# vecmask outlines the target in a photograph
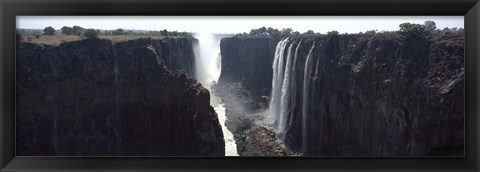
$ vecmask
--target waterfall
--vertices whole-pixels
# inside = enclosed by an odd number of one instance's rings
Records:
[[[280,105],[280,110],[277,127],[279,133],[279,137],[283,140],[285,133],[285,119],[289,112],[290,106],[289,102],[290,80],[292,65],[291,66],[292,56],[291,51],[293,46],[293,42],[288,49],[286,63],[284,71],[282,85],[281,84]]]
[[[297,85],[297,74],[298,76],[297,67],[298,51],[302,43],[302,40],[300,40],[300,41],[296,48],[293,63],[292,77],[291,88],[291,93],[290,97],[291,99],[290,101],[292,105],[295,105],[296,103]],[[292,124],[293,119],[293,115],[289,115],[291,116],[288,118],[289,121],[286,127],[287,132],[290,128]]]
[[[276,123],[275,121],[278,119],[280,103],[281,90],[279,89],[281,88],[283,83],[278,82],[283,80],[283,58],[285,49],[288,42],[288,38],[286,38],[278,43],[276,47],[274,58],[274,62],[272,67],[273,71],[272,86],[271,101],[270,99],[269,110],[271,115],[269,119],[270,119],[269,123]]]
[[[269,110],[272,122],[279,139],[283,140],[287,131],[290,128],[293,116],[292,115],[292,106],[295,102],[296,90],[297,89],[296,80],[297,71],[296,67],[298,56],[298,50],[301,45],[301,41],[296,45],[295,52],[292,52],[295,42],[292,42],[288,47],[286,54],[285,55],[285,50],[289,42],[289,38],[283,40],[278,43],[276,48],[274,62],[272,67],[273,71],[271,102],[270,103]]]
[[[217,41],[211,33],[202,32],[194,35],[199,41],[198,46],[194,47],[196,67],[196,78],[204,87],[209,88],[212,83],[217,81],[220,75],[221,69],[218,64],[219,60],[220,48],[220,43],[218,39]]]
[[[195,38],[199,40],[199,45],[194,47],[196,66],[196,77],[199,82],[206,88],[211,91],[212,83],[216,83],[220,77],[221,69],[220,39],[216,39],[213,35],[209,33],[203,32],[204,33],[195,34]],[[238,154],[233,134],[228,129],[225,125],[226,117],[225,105],[221,102],[221,98],[211,93],[210,105],[213,107],[218,116],[219,121],[221,126],[224,138],[225,144],[225,156],[238,156]]]
[[[308,119],[307,121],[308,109],[308,96],[309,96],[308,92],[312,67],[311,59],[312,59],[311,55],[313,50],[315,46],[315,42],[313,42],[312,46],[310,49],[306,59],[305,64],[303,82],[303,94],[302,99],[303,97],[302,104],[302,151],[304,155],[307,150],[308,137],[307,136],[307,125]]]
[[[273,127],[279,139],[283,142],[286,133],[291,127],[293,119],[293,107],[298,104],[296,101],[296,97],[301,96],[301,115],[302,151],[306,153],[308,140],[307,135],[309,99],[309,87],[313,64],[312,63],[312,53],[315,46],[315,40],[313,43],[305,60],[305,66],[303,70],[297,68],[299,57],[298,58],[299,49],[302,44],[302,39],[296,46],[294,54],[292,50],[296,42],[291,42],[288,38],[279,42],[276,47],[273,65],[272,67],[273,73],[271,99],[269,107],[270,123]],[[302,92],[297,93],[297,88],[303,86]],[[303,71],[303,78],[297,79],[297,75],[301,75]],[[302,83],[303,81],[303,85],[299,85]]]

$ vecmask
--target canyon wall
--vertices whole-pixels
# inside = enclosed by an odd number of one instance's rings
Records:
[[[43,45],[21,42],[17,43],[16,123],[17,129],[17,155],[22,156],[136,156],[223,156],[225,151],[222,131],[216,113],[210,105],[210,92],[192,79],[195,69],[191,38],[171,38],[155,39],[145,38],[126,41],[114,42],[109,40],[91,39],[63,43],[58,46]]]
[[[366,156],[433,155],[464,155],[464,37],[463,32],[438,32],[427,38],[418,36],[404,37],[397,33],[334,35],[307,37],[295,37],[288,40],[285,47],[292,45],[291,58],[296,57],[290,64],[295,72],[291,73],[290,89],[288,96],[289,102],[285,117],[289,124],[283,139],[288,148],[306,155]],[[222,75],[235,75],[239,78],[244,76],[248,85],[261,85],[268,81],[271,87],[273,57],[259,57],[265,54],[260,52],[275,52],[275,47],[260,46],[256,48],[237,46],[234,51],[227,49],[228,45],[222,45],[222,62],[229,63],[240,57],[246,58],[245,54],[253,54],[260,51],[256,56],[248,56],[259,58],[247,63],[233,63],[223,66],[236,66],[237,70],[230,71],[222,69]],[[263,59],[271,59],[264,67],[255,71],[255,75],[269,75],[257,83],[246,74],[236,72],[241,69],[248,69],[252,63],[266,63]],[[311,48],[311,73],[305,76],[305,64]],[[305,82],[308,94],[302,94]],[[222,41],[222,44],[237,44],[230,42]],[[284,58],[289,57],[286,49]],[[264,42],[262,37],[257,44]],[[263,89],[258,87],[247,90]],[[229,41],[241,41],[233,38]]]
[[[220,44],[222,60],[221,61],[221,74],[219,80],[220,85],[227,83],[243,82],[252,95],[251,95],[254,100],[259,100],[263,96],[267,96],[270,94],[272,73],[271,69],[276,45],[279,40],[278,38],[250,38],[230,37],[228,38],[223,38]]]

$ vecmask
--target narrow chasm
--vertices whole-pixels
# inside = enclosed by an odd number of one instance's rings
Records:
[[[226,109],[225,104],[219,96],[217,96],[217,90],[214,89],[216,84],[218,81],[221,71],[221,65],[220,42],[221,36],[217,36],[209,33],[203,33],[201,32],[194,35],[194,37],[198,40],[194,46],[195,55],[196,59],[196,77],[201,84],[212,92],[210,101],[210,105],[213,107],[218,116],[219,121],[221,126],[224,137],[225,145],[225,156],[238,156],[237,149],[233,134],[226,126],[227,117],[226,116]]]

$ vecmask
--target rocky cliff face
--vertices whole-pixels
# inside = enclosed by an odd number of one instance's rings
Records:
[[[195,76],[195,58],[193,50],[193,45],[192,44],[199,40],[192,39],[188,39],[170,38],[166,37],[161,41],[153,41],[153,46],[158,54],[164,61],[166,67],[170,70],[183,70],[190,76]]]
[[[222,62],[221,64],[222,71],[219,80],[219,84],[242,82],[246,84],[245,88],[250,91],[251,95],[254,100],[259,100],[263,96],[267,96],[270,94],[272,73],[271,69],[276,45],[279,40],[278,38],[247,38],[231,37],[229,38],[223,38],[220,45],[221,49]]]
[[[288,148],[301,152],[305,155],[333,155],[340,156],[351,155],[355,156],[372,155],[378,156],[415,155],[464,155],[464,33],[443,33],[436,33],[430,38],[414,37],[404,38],[396,33],[378,33],[374,35],[347,35],[291,38],[285,46],[293,45],[291,53],[298,47],[296,58],[290,65],[294,65],[298,72],[292,72],[290,97],[286,119],[290,125],[286,130],[284,141]],[[304,77],[307,57],[314,43],[314,47],[311,52],[311,74]],[[264,67],[256,73],[268,73],[272,71],[272,62]],[[239,46],[235,52],[241,54],[252,50]],[[241,63],[234,63],[239,68],[249,68]],[[222,54],[228,54],[229,49],[222,48]],[[303,94],[304,82],[308,95]],[[248,75],[240,73],[240,77],[245,77],[247,81]],[[265,78],[271,85],[272,78]],[[269,49],[260,51],[274,51],[274,47]],[[260,83],[250,83],[246,83],[254,86]],[[226,72],[222,67],[222,75]],[[303,106],[306,101],[308,106]],[[302,115],[305,109],[306,115]]]
[[[21,42],[17,44],[17,103],[17,155],[70,155],[74,156],[109,155],[138,156],[150,155],[157,156],[196,156],[224,155],[224,144],[222,131],[216,114],[210,104],[210,96],[208,91],[191,78],[194,70],[194,58],[191,40],[186,38],[168,38],[164,39],[139,39],[115,43],[111,41],[95,39],[64,43],[53,47]]]

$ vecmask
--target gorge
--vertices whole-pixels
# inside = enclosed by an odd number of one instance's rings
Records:
[[[16,125],[17,155],[22,156],[248,156],[464,156],[465,75],[464,62],[464,32],[439,31],[427,36],[412,35],[406,36],[396,32],[347,34],[301,35],[284,37],[274,36],[215,35],[207,32],[200,32],[190,37],[175,36],[143,37],[122,40],[99,38],[63,42],[57,45],[41,44],[25,40],[17,42]]]
[[[221,59],[220,50],[219,46],[221,37],[215,36],[213,34],[206,32],[196,33],[195,37],[198,41],[198,44],[194,46],[196,61],[196,77],[207,89],[211,90],[212,86],[217,82],[220,76],[221,70]],[[221,125],[224,136],[225,146],[225,156],[238,156],[236,145],[232,134],[225,125],[226,118],[226,111],[225,106],[220,97],[216,96],[215,94],[211,94],[210,104],[214,107],[215,110],[218,115],[219,121]]]
[[[344,156],[412,156],[449,155],[460,156],[464,154],[464,56],[463,52],[464,42],[463,33],[437,33],[428,38],[416,36],[404,37],[400,34],[387,32],[372,35],[360,34],[293,37],[280,40],[276,38],[254,38],[244,37],[224,38],[221,45],[222,58],[222,72],[219,83],[222,88],[237,87],[238,93],[225,91],[224,97],[235,96],[243,102],[227,103],[227,109],[234,109],[227,116],[239,144],[239,155],[248,154],[259,151],[251,148],[247,140],[257,135],[252,130],[263,127],[274,132],[279,143],[284,145],[286,154],[309,156],[327,155]],[[252,61],[263,67],[252,68]],[[263,101],[261,97],[271,97],[269,101]],[[272,84],[270,90],[264,90],[268,84]],[[235,70],[223,70],[234,66]],[[263,74],[267,77],[258,80]],[[254,155],[266,155],[261,153]]]

